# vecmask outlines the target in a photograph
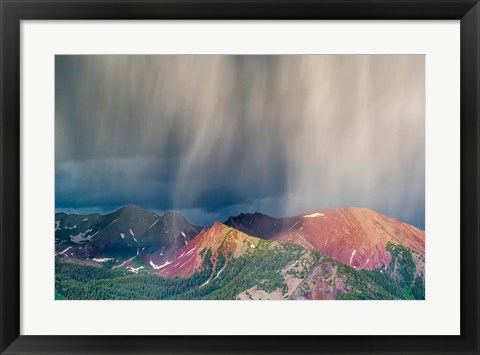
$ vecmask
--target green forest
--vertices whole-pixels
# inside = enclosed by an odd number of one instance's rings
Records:
[[[221,253],[214,258],[210,249],[202,250],[203,265],[200,270],[188,278],[177,277],[168,279],[149,272],[134,274],[118,269],[113,270],[105,266],[101,268],[64,262],[56,259],[55,300],[207,300],[227,300],[236,299],[239,294],[253,287],[270,292],[280,289],[286,298],[287,288],[281,269],[306,256],[313,262],[302,264],[302,271],[295,276],[303,278],[310,274],[321,263],[332,263],[337,266],[337,277],[346,281],[348,291],[335,298],[344,300],[393,299],[424,299],[424,275],[416,275],[416,268],[412,250],[390,243],[387,247],[393,258],[386,268],[371,270],[357,270],[339,262],[327,258],[318,252],[304,249],[299,246],[287,243],[274,243],[262,240],[258,244],[254,252],[244,254],[237,258]],[[216,260],[215,266],[212,260]]]

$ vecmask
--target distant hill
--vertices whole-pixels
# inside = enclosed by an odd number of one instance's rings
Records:
[[[133,205],[128,205],[110,214],[103,216],[99,214],[87,215],[69,215],[62,213],[57,213],[55,217],[55,229],[56,255],[76,259],[87,259],[110,264],[114,267],[121,265],[126,267],[133,261],[141,261],[147,265],[161,264],[197,235],[201,228],[190,224],[182,215],[174,212],[167,212],[161,215],[145,210]]]

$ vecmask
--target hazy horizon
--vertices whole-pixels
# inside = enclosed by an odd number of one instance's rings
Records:
[[[208,227],[212,226],[216,222],[225,223],[228,217],[236,217],[242,213],[246,214],[250,214],[259,213],[270,217],[277,218],[293,217],[299,215],[310,213],[321,210],[334,210],[332,209],[319,208],[315,210],[306,211],[293,215],[284,216],[270,215],[261,211],[255,211],[241,212],[235,215],[228,216],[225,220],[215,220],[208,224],[197,223],[195,220],[191,220],[180,211],[176,210],[160,210],[153,208],[146,208],[132,203],[128,203],[128,204],[120,206],[110,210],[104,210],[100,208],[96,208],[94,207],[90,208],[72,209],[56,209],[54,213],[64,213],[68,215],[84,215],[93,214],[108,215],[113,213],[128,205],[133,205],[141,209],[161,215],[168,212],[173,212],[178,213],[184,216],[190,224],[199,226],[204,227]],[[353,206],[347,206],[339,209],[352,208],[357,208],[361,209],[366,208],[368,209],[368,207]],[[409,222],[398,219],[402,222],[408,223]],[[423,230],[424,228],[419,227],[414,225],[414,226]]]

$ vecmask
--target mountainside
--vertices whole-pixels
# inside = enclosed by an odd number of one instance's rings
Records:
[[[351,208],[338,210],[320,210],[296,216],[279,219],[256,213],[230,217],[225,224],[217,222],[210,227],[202,229],[189,223],[182,215],[168,211],[161,215],[129,205],[107,215],[93,214],[81,216],[58,213],[55,220],[55,236],[56,298],[61,299],[323,299],[425,299],[425,284],[424,232],[414,227],[366,209]]]
[[[215,223],[211,228],[205,229],[186,246],[180,249],[176,258],[153,273],[148,274],[126,275],[118,270],[101,271],[93,267],[61,263],[57,265],[57,294],[70,299],[246,299],[424,299],[424,269],[423,258],[417,253],[409,249],[389,243],[387,247],[392,254],[392,260],[386,268],[379,270],[356,270],[344,264],[329,258],[314,250],[308,250],[297,245],[278,241],[269,241],[253,237],[220,223]],[[83,281],[75,283],[75,287],[70,287],[73,279]]]
[[[237,258],[252,249],[256,248],[260,241],[258,238],[251,237],[246,234],[218,222],[216,222],[212,227],[203,229],[190,243],[178,251],[177,257],[159,270],[156,274],[166,277],[173,277],[177,276],[184,277],[188,277],[197,271],[201,270],[204,261],[210,254],[213,271],[221,272],[222,268],[227,264],[229,259]]]
[[[98,263],[106,263],[112,267],[129,266],[134,260],[136,264],[150,264],[154,265],[162,263],[198,234],[200,227],[191,225],[182,215],[172,212],[167,212],[162,215],[147,211],[133,205],[128,205],[112,213],[104,216],[96,214],[82,216],[60,213],[56,214],[55,229],[56,255],[60,257],[85,260],[92,260]]]
[[[225,224],[256,237],[293,243],[297,244],[307,249],[317,250],[327,256],[358,269],[372,269],[381,267],[389,264],[391,260],[391,254],[387,249],[387,243],[399,244],[415,251],[421,255],[425,256],[425,232],[406,223],[398,221],[371,210],[363,208],[347,208],[335,210],[319,210],[292,217],[282,218],[274,218],[257,213],[253,214],[242,214],[236,217],[230,217]]]

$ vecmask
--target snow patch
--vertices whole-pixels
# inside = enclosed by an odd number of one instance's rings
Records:
[[[158,219],[151,225],[150,225],[149,229],[151,229],[154,225],[155,227],[155,224],[160,220]]]
[[[181,234],[182,234],[185,239],[186,237],[186,236],[184,232],[182,230]]]
[[[217,279],[222,271],[224,270],[227,265],[227,262],[219,271],[216,276],[215,279]]]
[[[124,239],[125,238],[125,234],[121,233],[120,234],[121,238]]]
[[[179,268],[181,268],[190,261],[188,260],[184,262],[184,263],[179,266]]]
[[[68,247],[62,251],[56,254],[55,253],[55,257],[57,255],[64,255],[66,256],[64,253],[73,247],[70,247],[72,246]]]
[[[112,269],[116,269],[121,267],[127,263],[132,262],[136,257],[137,256],[133,256],[132,258],[125,260],[122,264],[115,266],[112,267]],[[137,250],[137,254],[138,256],[138,252]]]
[[[130,234],[133,236],[135,236],[133,231],[130,229],[129,230]]]
[[[88,218],[85,218],[81,221],[84,222],[88,220]]]
[[[312,214],[306,215],[302,218],[311,218],[323,216],[324,217],[326,216],[322,213],[314,213]]]
[[[133,238],[135,242],[138,242],[135,237]]]
[[[298,221],[296,222],[290,227],[288,231],[289,231],[296,226],[299,222]]]
[[[92,231],[92,229],[90,229],[83,233],[81,231],[79,234],[70,236],[71,241],[77,244],[83,243],[91,240],[92,239],[94,235],[86,235]]]
[[[112,258],[94,258],[91,260],[101,263],[106,262],[114,259]]]
[[[161,265],[157,265],[152,262],[154,261],[150,261],[150,265],[156,270],[158,270],[172,263],[174,261],[168,261]]]
[[[190,255],[196,248],[196,247],[188,251],[185,255],[186,256]]]
[[[352,260],[353,258],[356,252],[356,251],[355,249],[352,253],[349,263],[351,266]]]
[[[133,268],[133,267],[129,265],[127,268],[127,271],[137,274],[139,270],[144,268],[144,266],[141,266],[137,268]]]
[[[61,229],[60,226],[60,221],[58,220],[59,221],[55,221],[55,233],[56,231]]]

